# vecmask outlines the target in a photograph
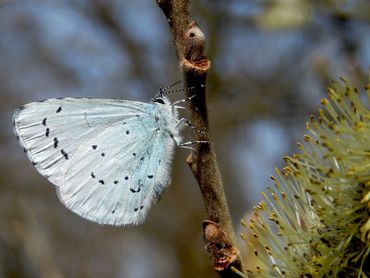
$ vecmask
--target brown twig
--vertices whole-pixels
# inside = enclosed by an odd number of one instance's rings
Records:
[[[198,144],[194,145],[195,151],[188,157],[187,161],[199,185],[209,219],[203,223],[204,233],[204,237],[207,249],[214,264],[214,268],[218,271],[222,277],[229,277],[238,276],[230,269],[233,267],[242,271],[240,256],[236,245],[236,241],[224,191],[221,176],[217,162],[213,141],[210,137],[205,95],[206,91],[205,85],[210,63],[205,52],[205,37],[203,33],[195,22],[191,20],[189,9],[189,5],[187,0],[155,0],[164,13],[168,21],[173,37],[177,55],[183,76],[184,86],[188,96],[197,95],[191,100],[190,107],[190,116],[192,124],[195,127],[193,135],[195,141],[199,140],[209,142],[206,144]]]

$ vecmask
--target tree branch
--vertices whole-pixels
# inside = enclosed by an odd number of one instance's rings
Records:
[[[203,33],[195,22],[191,20],[189,9],[189,5],[187,0],[155,0],[164,13],[168,21],[172,34],[180,67],[183,75],[184,87],[188,96],[197,95],[191,100],[190,107],[190,116],[192,124],[195,128],[193,134],[193,140],[208,141],[208,144],[196,144],[194,153],[190,154],[187,160],[192,172],[198,183],[201,191],[208,216],[210,220],[204,221],[203,226],[205,243],[215,268],[222,277],[239,277],[236,273],[232,271],[232,267],[242,271],[241,261],[238,249],[236,247],[236,241],[224,191],[221,176],[217,162],[214,145],[209,132],[209,126],[206,105],[206,90],[205,86],[210,63],[205,52],[205,37]]]

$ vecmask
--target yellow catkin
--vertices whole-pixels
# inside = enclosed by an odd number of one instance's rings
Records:
[[[255,209],[257,213],[249,224],[254,240],[248,243],[256,248],[254,253],[258,262],[253,273],[258,277],[331,277],[340,275],[344,277],[364,276],[370,277],[368,268],[361,269],[359,262],[364,261],[370,252],[370,110],[362,101],[364,99],[356,89],[352,88],[347,80],[343,78],[343,83],[334,83],[328,90],[328,98],[321,98],[323,108],[319,108],[319,117],[310,116],[307,126],[309,133],[303,136],[304,144],[296,143],[302,153],[283,157],[287,165],[282,170],[274,169],[278,177],[270,177],[276,189],[268,188],[269,195],[262,192],[263,199]],[[366,89],[370,100],[370,85],[366,85]],[[264,245],[264,253],[260,250]]]

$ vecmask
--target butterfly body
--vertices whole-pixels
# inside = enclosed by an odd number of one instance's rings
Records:
[[[175,147],[180,141],[177,123],[179,118],[175,109],[166,97],[155,97],[152,103],[107,99],[73,98],[51,99],[41,102],[30,103],[17,110],[13,117],[14,131],[28,156],[38,171],[56,186],[59,198],[68,208],[83,217],[100,224],[122,225],[139,224],[143,221],[151,205],[158,200],[162,192],[169,185],[171,164]]]

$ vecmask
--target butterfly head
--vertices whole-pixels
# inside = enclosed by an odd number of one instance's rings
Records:
[[[169,99],[165,96],[170,92],[162,88],[160,88],[159,92],[151,99],[153,103],[160,105],[169,105],[170,103]]]
[[[165,89],[161,88],[160,88],[156,95],[152,98],[152,102],[160,104],[165,104],[166,100],[165,102],[166,96],[168,93]]]

